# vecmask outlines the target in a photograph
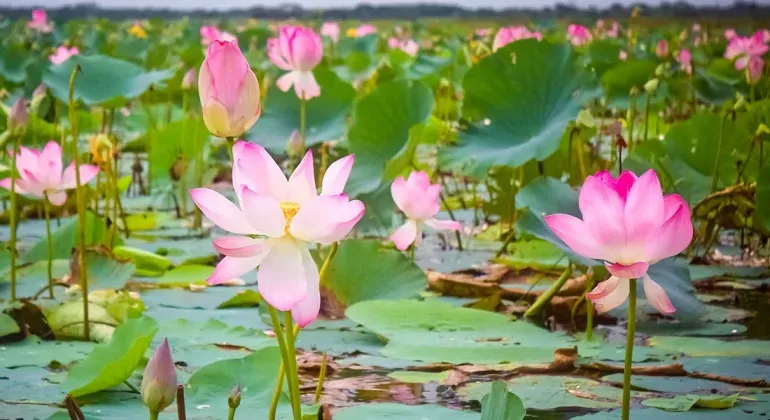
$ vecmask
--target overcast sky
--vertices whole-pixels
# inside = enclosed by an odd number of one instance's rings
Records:
[[[572,4],[576,6],[594,6],[603,7],[615,3],[626,4],[639,2],[634,0],[463,0],[370,0],[366,1],[356,0],[300,0],[294,1],[266,0],[122,0],[93,0],[89,3],[96,3],[103,7],[134,7],[141,8],[160,7],[178,9],[202,8],[207,9],[223,9],[261,5],[275,6],[281,4],[302,4],[304,8],[349,7],[360,3],[377,4],[406,4],[423,3],[456,4],[463,5],[467,7],[532,7],[553,5],[557,3]],[[84,1],[70,0],[0,0],[2,5],[25,7],[33,6],[54,7],[79,3]],[[687,0],[692,4],[713,6],[718,5],[726,6],[734,2],[733,0]],[[661,3],[661,0],[638,0],[644,3],[653,4]],[[770,4],[770,0],[754,0],[762,4]]]

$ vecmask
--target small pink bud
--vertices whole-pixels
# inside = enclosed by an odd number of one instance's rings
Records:
[[[46,86],[40,83],[33,93],[33,97],[37,97],[44,96],[46,93]]]
[[[8,117],[7,122],[8,129],[13,132],[23,132],[26,128],[28,121],[28,113],[22,96],[19,96],[15,102]]]
[[[237,408],[240,404],[241,400],[241,390],[240,385],[236,385],[232,390],[228,398],[228,406],[233,409]]]
[[[176,396],[177,384],[177,380],[175,366],[171,354],[167,338],[164,342],[158,347],[145,368],[141,385],[141,397],[144,403],[151,411],[160,412],[174,402]]]
[[[300,132],[298,130],[294,130],[291,135],[288,141],[287,146],[287,153],[291,156],[301,156],[304,152],[305,149]]]
[[[194,68],[190,68],[185,74],[182,80],[181,85],[182,89],[186,90],[190,89],[194,86],[197,81],[197,74]]]

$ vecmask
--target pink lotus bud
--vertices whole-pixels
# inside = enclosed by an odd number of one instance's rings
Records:
[[[377,30],[373,25],[369,24],[361,24],[355,31],[355,37],[361,37],[372,34],[376,34]]]
[[[181,85],[182,89],[191,89],[195,84],[197,80],[197,74],[194,68],[190,68],[185,74],[182,80]]]
[[[171,354],[167,338],[164,342],[158,347],[153,355],[150,359],[145,369],[140,389],[143,402],[151,411],[160,412],[174,402],[176,396],[177,384],[177,380],[175,366]]]
[[[228,398],[228,406],[233,409],[237,408],[240,404],[241,400],[241,390],[240,385],[236,385],[231,392]]]
[[[669,51],[668,46],[668,42],[665,40],[661,40],[657,43],[656,48],[656,55],[661,58],[668,56]]]
[[[59,46],[54,54],[49,55],[49,60],[55,65],[61,64],[71,58],[71,57],[79,54],[79,51],[77,47],[68,48],[65,46]]]
[[[591,41],[592,37],[590,30],[582,25],[576,24],[570,24],[568,27],[568,31],[567,35],[572,45],[576,46],[580,46],[586,44]]]
[[[409,39],[405,40],[401,40],[397,38],[390,38],[388,43],[391,49],[399,49],[408,55],[413,56],[417,56],[419,49],[419,45],[413,40]]]
[[[688,74],[692,74],[693,70],[691,60],[692,60],[692,56],[689,50],[685,49],[681,49],[675,60],[679,63],[681,69]]]
[[[19,96],[12,107],[7,119],[7,126],[9,131],[17,133],[23,132],[26,128],[28,123],[28,113],[22,96]]]
[[[52,31],[52,28],[50,24],[47,19],[47,12],[43,9],[36,9],[32,11],[32,18],[27,26],[32,29],[41,32],[47,33]]]
[[[339,39],[340,28],[338,22],[324,22],[321,28],[321,35],[325,36],[331,39],[335,43],[337,43]]]
[[[535,38],[541,41],[542,35],[538,32],[531,32],[526,26],[513,26],[511,27],[504,27],[500,28],[495,36],[493,43],[493,51],[496,51],[504,46],[521,39]]]
[[[238,137],[247,131],[257,120],[261,114],[259,85],[256,77],[235,41],[214,41],[209,46],[207,56],[202,65],[199,74],[198,85],[204,121],[210,132],[217,137]]]
[[[310,28],[298,26],[285,26],[281,28],[279,37],[269,39],[267,44],[268,54],[272,62],[281,69],[289,72],[278,79],[277,86],[284,92],[294,86],[295,92],[299,98],[309,99],[320,95],[320,88],[313,75],[312,70],[320,63],[323,53],[321,38]]]
[[[33,97],[40,97],[45,95],[46,93],[46,87],[45,85],[41,83],[35,90],[33,93]]]
[[[302,153],[304,153],[305,147],[302,141],[302,138],[299,130],[294,130],[291,135],[287,144],[287,152],[289,156],[301,156]]]

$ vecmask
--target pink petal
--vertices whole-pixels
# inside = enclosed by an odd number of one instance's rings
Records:
[[[280,77],[276,82],[277,87],[283,92],[287,92],[294,84],[297,77],[297,72],[292,71],[292,72],[287,73]]]
[[[640,278],[646,275],[649,265],[645,262],[640,262],[629,265],[604,263],[609,272],[615,277],[622,279],[633,279]]]
[[[675,313],[676,309],[671,302],[663,288],[658,284],[652,280],[649,276],[645,276],[643,280],[643,288],[648,302],[660,312],[666,314],[670,314]]]
[[[670,257],[678,254],[687,248],[692,240],[693,234],[693,228],[689,208],[682,198],[677,195],[666,196],[666,213],[670,212],[673,206],[675,208],[674,213],[654,234],[651,241],[647,245],[645,251],[647,261],[657,261],[661,259]]]
[[[412,220],[408,220],[405,224],[398,228],[390,237],[390,238],[394,243],[397,249],[403,251],[407,249],[411,244],[415,242],[418,231],[416,222]]]
[[[633,184],[629,192],[625,205],[624,215],[626,236],[626,247],[643,250],[657,229],[664,221],[665,212],[662,191],[658,178],[653,170],[648,170]]]
[[[280,69],[286,71],[292,71],[293,69],[291,65],[285,60],[278,49],[272,48],[268,48],[268,56],[271,62],[276,65]]]
[[[409,208],[409,202],[412,200],[411,193],[407,185],[407,183],[404,177],[399,176],[392,182],[391,187],[391,194],[394,201],[396,205],[401,211],[406,213],[406,209]]]
[[[346,183],[348,179],[354,163],[354,155],[349,155],[336,161],[329,166],[324,175],[324,178],[322,182],[322,195],[333,195],[342,194]]]
[[[301,72],[297,72],[294,81],[295,94],[297,94],[298,98],[308,100],[320,96],[320,87],[311,71],[305,71]]]
[[[317,195],[315,180],[313,160],[312,150],[308,150],[304,157],[290,177],[288,186],[289,192],[289,200],[296,203],[301,204]]]
[[[624,207],[625,203],[615,189],[606,183],[590,175],[579,192],[579,205],[586,229],[591,235],[597,246],[603,253],[603,259],[613,261],[619,261],[623,258],[613,258],[612,255],[622,254],[625,244]]]
[[[269,196],[259,195],[244,185],[241,192],[242,201],[241,206],[243,214],[251,226],[258,234],[265,235],[272,237],[279,237],[285,235],[286,219],[279,203]]]
[[[346,236],[363,215],[365,206],[359,200],[351,201],[344,195],[336,195],[334,196],[317,196],[305,202],[292,220],[290,228],[290,232],[293,237],[308,242],[315,242],[326,244],[339,240]]]
[[[254,256],[245,258],[241,258],[229,256],[224,257],[219,263],[212,274],[207,280],[208,285],[214,285],[226,283],[233,279],[237,278],[259,266],[267,254],[267,251]]]
[[[584,222],[573,216],[565,214],[552,214],[544,217],[544,221],[557,237],[563,241],[570,249],[579,254],[588,258],[601,259],[605,259],[605,253],[596,241]]]
[[[212,190],[204,188],[197,188],[190,190],[191,197],[203,214],[219,227],[229,232],[246,235],[257,233],[239,208],[222,195]]]
[[[228,256],[239,258],[244,258],[253,257],[265,251],[266,247],[263,240],[255,239],[244,236],[224,236],[213,241],[214,248],[221,254]]]
[[[630,282],[626,279],[619,279],[615,277],[611,277],[603,283],[609,283],[599,290],[600,285],[595,288],[591,293],[585,294],[587,298],[591,299],[595,306],[596,310],[600,313],[605,313],[621,305],[627,299],[630,288]]]
[[[67,198],[67,193],[63,191],[59,191],[59,192],[48,193],[48,199],[51,204],[55,206],[60,206],[64,204],[66,202]]]
[[[637,180],[637,176],[632,172],[628,170],[624,170],[615,182],[615,189],[623,200],[625,201],[631,188]]]
[[[233,184],[236,192],[240,193],[241,187],[245,185],[259,195],[265,195],[273,197],[278,202],[286,201],[288,197],[288,183],[281,169],[269,154],[262,146],[239,140],[233,147],[233,157],[236,164],[233,170]]]
[[[317,318],[320,308],[321,303],[319,285],[320,282],[318,269],[310,254],[307,249],[303,249],[302,256],[302,263],[307,285],[307,294],[306,298],[293,306],[291,310],[294,321],[298,323],[302,329],[311,323]]]
[[[63,172],[61,179],[61,184],[57,187],[63,190],[76,188],[76,181],[74,163],[73,161]],[[85,185],[86,184],[95,177],[99,170],[97,166],[93,165],[80,165],[79,169],[81,185]]]
[[[41,177],[43,183],[50,187],[57,186],[60,184],[62,176],[62,150],[58,143],[54,141],[49,141],[44,148],[40,156],[38,165],[43,167],[44,172]]]
[[[428,219],[424,221],[426,225],[434,229],[439,230],[451,230],[458,231],[462,230],[462,224],[456,221],[449,220],[447,221],[438,220],[434,218],[435,219]]]
[[[258,274],[258,289],[264,299],[272,306],[280,311],[287,311],[306,298],[308,293],[307,279],[302,258],[302,249],[295,240],[287,237],[270,241],[271,248],[262,262]]]

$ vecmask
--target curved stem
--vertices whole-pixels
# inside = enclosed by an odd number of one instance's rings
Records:
[[[230,157],[230,161],[232,165],[235,165],[233,153],[234,140],[235,141],[234,137],[226,137],[226,139],[228,146],[228,152]]]
[[[78,243],[79,247],[78,261],[80,269],[80,280],[83,299],[84,339],[90,342],[89,306],[88,303],[88,293],[87,270],[85,262],[86,247],[85,230],[86,218],[85,195],[81,180],[80,171],[80,160],[78,148],[78,128],[74,97],[74,85],[76,77],[80,70],[80,65],[75,65],[69,81],[68,103],[69,107],[69,116],[71,128],[72,144],[72,150],[75,169],[76,193],[79,227]]]
[[[228,416],[228,420],[234,420],[235,414],[235,408],[230,407],[229,409]]]
[[[547,291],[540,295],[533,305],[525,312],[525,317],[531,317],[539,313],[544,306],[549,303],[552,298],[557,294],[569,278],[572,272],[572,266],[570,262],[568,266],[557,280]]]
[[[137,394],[141,394],[141,391],[138,389],[132,384],[127,380],[123,382],[132,392]]]
[[[319,376],[316,388],[314,399],[314,404],[318,404],[320,400],[326,375],[327,365],[327,354],[323,353],[322,363],[320,369]]]
[[[586,299],[586,324],[585,335],[587,341],[592,341],[593,328],[594,308],[593,302],[590,299]],[[587,276],[587,280],[585,292],[587,294],[594,288],[595,284],[595,274],[592,273],[591,275]]]
[[[644,113],[645,111],[644,122],[644,132],[643,130],[644,136],[642,140],[643,141],[647,141],[648,137],[649,120],[650,102],[650,93],[646,93],[645,104],[645,108]]]
[[[291,395],[292,408],[296,420],[301,419],[301,401],[299,387],[298,367],[296,361],[296,351],[294,343],[295,338],[295,334],[292,333],[292,327],[293,321],[290,310],[285,313],[285,323],[287,331],[286,343],[288,360],[287,371],[287,380],[292,390]]]
[[[628,320],[626,346],[625,352],[624,375],[622,401],[622,420],[629,420],[630,416],[630,393],[631,383],[632,363],[634,342],[635,326],[636,304],[636,279],[630,279],[628,306]]]
[[[714,165],[712,177],[711,193],[715,193],[718,186],[718,181],[720,158],[724,134],[725,121],[728,117],[728,113],[726,113],[721,120],[720,129],[715,160]]]
[[[48,254],[47,269],[48,282],[49,298],[54,299],[54,284],[52,272],[53,250],[53,246],[51,234],[50,221],[50,204],[47,193],[44,193],[43,206],[44,206],[45,222],[47,242],[47,250]]]
[[[304,155],[305,151],[306,139],[306,104],[307,100],[305,98],[303,93],[300,104],[300,132],[301,136],[302,150],[300,154],[300,157]]]
[[[291,376],[291,368],[286,338],[283,331],[278,315],[277,310],[268,304],[267,306],[269,311],[275,335],[278,342],[281,353],[283,364],[286,368],[285,369],[286,376],[289,387],[290,395],[293,391]],[[300,412],[294,412],[295,420],[299,420]],[[291,332],[287,329],[287,333],[291,336]],[[294,406],[292,404],[293,409],[294,411]],[[293,401],[293,394],[292,396],[291,395]]]
[[[280,397],[281,391],[283,386],[285,366],[283,362],[281,362],[278,372],[277,381],[276,387],[275,387],[271,402],[268,419],[271,420],[275,420],[277,407]]]
[[[13,152],[11,166],[10,170],[11,174],[11,180],[10,199],[11,203],[10,214],[10,236],[9,241],[11,285],[11,302],[16,301],[16,245],[17,235],[18,215],[17,210],[18,210],[16,189],[17,169],[16,167],[17,157],[19,151],[20,135],[14,135],[13,144]]]
[[[456,222],[457,220],[452,210],[447,203],[444,195],[439,193],[440,200],[447,212],[451,220]],[[458,246],[458,251],[463,251],[463,247],[461,237],[460,231],[454,230]]]
[[[328,270],[332,260],[334,259],[338,250],[338,242],[334,242],[331,249],[324,262],[319,272],[319,281],[321,285],[325,284],[325,278],[326,280]],[[294,335],[296,336],[296,332]]]

